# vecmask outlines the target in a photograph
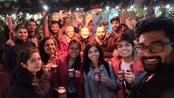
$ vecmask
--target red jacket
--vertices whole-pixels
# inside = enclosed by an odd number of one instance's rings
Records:
[[[67,88],[68,74],[68,65],[66,61],[67,55],[62,56],[64,55],[60,56],[58,60],[57,61],[57,66],[58,64],[57,71],[57,72],[54,76],[54,83],[55,87],[64,86],[66,88]],[[76,86],[78,97],[79,98],[84,98],[84,94],[83,89],[84,91],[84,84],[83,75],[82,73],[80,78],[75,78],[73,81],[73,82]],[[81,67],[80,72],[82,69]]]
[[[115,76],[119,75],[118,74],[119,68],[120,70],[120,65],[122,60],[117,58],[112,58],[111,60],[114,72]],[[138,58],[137,60],[135,60],[134,64],[131,65],[131,67],[130,71],[134,73],[134,74],[138,71],[143,70],[143,68],[142,64]],[[124,92],[123,89],[119,89],[118,92],[118,98],[127,98],[124,96]]]

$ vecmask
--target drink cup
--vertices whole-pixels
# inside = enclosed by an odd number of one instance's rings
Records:
[[[66,91],[65,87],[61,86],[59,87],[57,88],[59,89],[56,89],[59,95],[58,98],[66,98]]]
[[[74,69],[72,68],[70,69],[68,69],[68,76],[69,78],[73,78],[74,76]]]
[[[118,73],[117,77],[119,81],[123,81],[124,79],[124,70],[119,70]]]
[[[57,72],[57,65],[56,64],[52,64],[51,67],[52,72],[55,73]]]
[[[94,79],[96,82],[100,82],[101,80],[101,73],[99,72],[95,72],[94,75]]]

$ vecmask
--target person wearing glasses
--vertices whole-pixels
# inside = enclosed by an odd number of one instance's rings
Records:
[[[137,35],[138,39],[138,43],[136,47],[135,48],[138,53],[140,61],[141,61],[143,65],[144,71],[139,72],[136,74],[136,78],[133,85],[132,86],[132,91],[130,97],[131,98],[174,98],[174,76],[173,78],[174,72],[174,59],[173,61],[174,55],[174,28],[173,30],[174,24],[174,20],[166,17],[157,17],[155,18],[151,18],[140,21],[136,24],[135,33]]]

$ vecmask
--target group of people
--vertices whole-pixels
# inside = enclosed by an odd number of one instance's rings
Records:
[[[15,28],[16,32],[14,38],[7,40],[4,52],[3,66],[11,76],[11,84],[7,94],[7,98],[58,98],[62,95],[58,91],[59,87],[64,87],[66,91],[66,98],[174,98],[174,80],[173,76],[174,70],[174,63],[173,59],[174,55],[174,28],[174,20],[166,17],[154,17],[139,21],[135,26],[134,31],[128,28],[125,24],[121,24],[119,17],[113,17],[110,21],[112,25],[112,33],[107,32],[107,27],[103,22],[97,26],[95,34],[91,34],[91,32],[87,26],[81,27],[79,31],[75,34],[74,27],[70,25],[66,25],[64,32],[59,33],[59,23],[52,21],[49,27],[50,32],[50,36],[47,36],[39,40],[39,39],[35,37],[35,31],[36,23],[33,21],[29,21],[26,26],[19,25]]]

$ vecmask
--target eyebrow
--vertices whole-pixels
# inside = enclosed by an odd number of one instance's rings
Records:
[[[166,43],[168,42],[164,42],[160,40],[156,40],[158,41],[154,41],[149,44],[151,44],[162,43]],[[144,45],[144,43],[139,43],[141,44],[137,44],[140,45]]]

